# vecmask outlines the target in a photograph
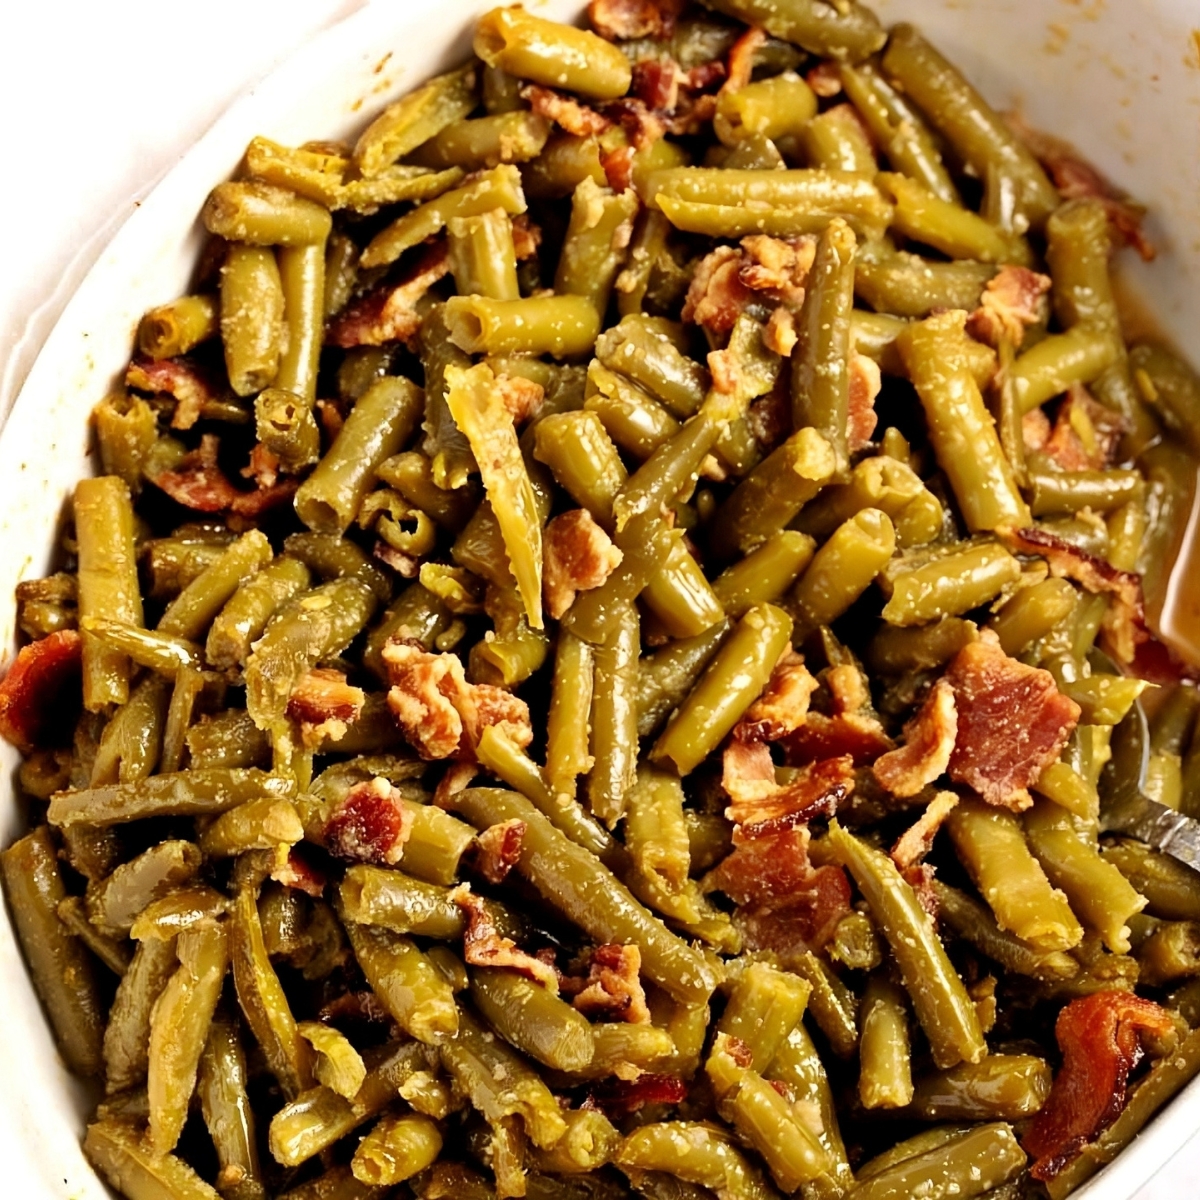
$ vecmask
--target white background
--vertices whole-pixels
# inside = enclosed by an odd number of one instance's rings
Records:
[[[149,0],[4,0],[0,7],[0,232],[0,415],[8,407],[56,315],[102,246],[157,180],[235,97],[311,36],[359,7],[364,0],[210,0],[199,6]],[[1200,1194],[1200,1142],[1194,1141],[1136,1196],[1136,1200],[1169,1200]],[[396,4],[430,3],[434,0],[389,0]]]

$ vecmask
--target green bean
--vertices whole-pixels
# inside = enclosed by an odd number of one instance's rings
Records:
[[[232,538],[204,537],[172,537],[152,540],[143,544],[146,572],[149,578],[149,598],[157,600],[169,600],[200,575],[205,568],[218,559]]]
[[[828,435],[801,422],[802,426],[747,475],[714,514],[710,536],[710,548],[718,557],[726,559],[755,550],[783,529],[822,488],[833,479],[838,469],[835,446]]]
[[[1044,1059],[1029,1054],[993,1054],[976,1064],[963,1064],[919,1078],[912,1099],[911,1112],[925,1121],[957,1121],[1020,1120],[1031,1116],[1041,1108],[1049,1095],[1052,1071]]]
[[[1089,325],[1080,324],[1063,333],[1050,335],[1018,358],[1012,367],[1011,378],[1017,405],[1022,413],[1027,413],[1067,390],[1071,383],[1090,383],[1116,362],[1121,352],[1120,338],[1116,333]]]
[[[557,130],[552,132],[541,154],[521,167],[524,186],[529,196],[537,199],[560,198],[570,195],[584,178],[590,178],[601,187],[607,184],[607,178],[600,159],[600,146],[596,136],[576,136]]]
[[[1035,466],[1030,469],[1031,496],[1030,507],[1035,517],[1064,513],[1073,513],[1085,508],[1104,514],[1112,512],[1136,497],[1144,488],[1141,474],[1133,469],[1085,470],[1071,471],[1045,470]]]
[[[143,619],[141,598],[137,578],[133,512],[128,486],[114,475],[82,480],[75,487],[74,510],[79,559],[78,576],[79,622],[94,619],[121,622],[140,628]],[[129,656],[102,644],[94,634],[83,633],[84,704],[91,711],[98,711],[108,704],[124,704],[129,696]]]
[[[524,799],[514,793],[488,789],[469,789],[454,796],[451,805],[479,829],[509,819],[523,819],[527,827],[517,871],[551,904],[601,943],[635,943],[641,948],[643,969],[647,977],[681,1001],[705,1001],[712,988],[711,970],[700,955],[672,934],[630,895],[627,889],[589,852],[575,845]]]
[[[954,1131],[948,1138],[927,1149],[873,1171],[871,1160],[860,1171],[859,1176],[870,1175],[853,1190],[857,1200],[902,1200],[918,1188],[932,1200],[980,1196],[1018,1176],[1026,1165],[1027,1158],[1007,1123],[990,1123]]]
[[[180,886],[191,882],[201,866],[202,854],[192,842],[168,840],[157,844],[119,867],[105,879],[89,887],[86,899],[89,919],[102,932],[112,936],[120,936],[128,934],[138,916],[146,906]]]
[[[1177,860],[1132,840],[1122,839],[1102,848],[1102,858],[1117,867],[1138,893],[1146,898],[1148,915],[1170,920],[1200,920],[1200,875]]]
[[[682,703],[691,691],[729,632],[730,622],[726,619],[700,635],[673,643],[651,655],[642,658],[639,664],[637,705],[639,737],[649,737],[667,716]]]
[[[1187,364],[1167,350],[1153,344],[1143,343],[1134,347],[1129,353],[1129,364],[1140,392],[1171,431],[1183,440],[1192,454],[1200,453],[1200,435],[1195,424],[1200,417],[1200,380]]]
[[[545,86],[565,89],[598,100],[614,99],[625,94],[630,84],[631,70],[629,62],[619,49],[595,34],[529,14],[520,9],[496,8],[481,16],[476,27],[473,45],[475,52],[487,65]]]
[[[1109,260],[1112,249],[1107,212],[1100,200],[1088,197],[1069,201],[1058,207],[1047,223],[1047,259],[1054,282],[1052,296],[1055,314],[1062,326],[1068,329],[1080,324],[1115,330],[1119,329],[1118,313],[1109,275]]]
[[[229,961],[228,939],[222,925],[192,929],[179,935],[176,952],[180,964],[156,1001],[151,1015],[147,1088],[149,1103],[149,1145],[157,1156],[167,1155],[176,1146],[185,1123],[208,1028],[214,1014]]]
[[[610,1162],[622,1136],[599,1110],[579,1109],[563,1114],[568,1129],[557,1144],[548,1150],[535,1150],[531,1157],[538,1170],[553,1175],[573,1176],[599,1170]]]
[[[611,529],[613,501],[627,478],[627,472],[599,417],[591,412],[566,412],[545,417],[536,425],[534,457],[549,467],[557,482],[601,525]]]
[[[156,628],[159,633],[192,640],[198,639],[209,627],[238,590],[245,587],[256,572],[271,562],[272,553],[269,541],[259,530],[252,530],[227,547],[219,557],[186,586],[167,608]]]
[[[594,1055],[591,1027],[583,1014],[555,995],[544,986],[514,971],[487,967],[476,970],[471,977],[471,996],[480,1013],[496,1032],[512,1045],[548,1067],[565,1071],[577,1071],[586,1067]]]
[[[456,166],[470,172],[493,167],[503,163],[524,163],[540,154],[546,143],[552,127],[550,122],[544,117],[520,108],[473,119],[456,121],[424,144],[409,159],[424,166],[442,169]],[[496,73],[489,69],[485,71],[485,85],[488,76]]]
[[[182,1159],[173,1155],[159,1156],[145,1143],[140,1125],[127,1119],[113,1117],[98,1121],[88,1126],[83,1144],[84,1152],[90,1162],[111,1185],[125,1194],[147,1200],[220,1200],[218,1193],[198,1176]]]
[[[895,548],[895,527],[884,512],[867,507],[839,526],[819,550],[788,596],[787,604],[796,617],[796,636],[798,642],[818,626],[831,624],[860,597],[877,577],[891,558]]]
[[[355,1179],[349,1165],[339,1165],[332,1168],[316,1178],[289,1190],[281,1196],[279,1200],[383,1200],[390,1189],[364,1184]]]
[[[636,608],[629,604],[618,616],[615,631],[594,649],[594,682],[592,696],[590,751],[592,766],[586,784],[587,804],[592,815],[612,829],[625,813],[626,794],[635,779],[638,753],[636,697],[640,622]]]
[[[466,926],[462,911],[450,897],[448,889],[405,875],[400,871],[356,864],[348,870],[340,888],[341,903],[347,919],[355,923],[381,926],[396,933],[414,933],[420,936],[442,939],[454,939],[460,936]]]
[[[294,805],[287,800],[265,798],[248,801],[218,817],[201,833],[200,846],[204,854],[214,858],[229,857],[251,850],[271,850],[281,845],[293,846],[303,839],[304,831]]]
[[[625,845],[632,861],[632,868],[625,873],[626,880],[639,898],[662,914],[685,923],[697,924],[707,916],[703,902],[689,878],[690,846],[683,807],[684,799],[681,783],[672,773],[644,765],[638,767],[636,780],[626,795]]]
[[[625,376],[662,402],[672,415],[683,420],[695,414],[706,397],[710,382],[707,372],[683,353],[678,339],[679,327],[641,314],[633,314],[622,318],[617,325],[605,330],[595,343],[596,358],[609,370]]]
[[[771,1200],[772,1192],[758,1172],[734,1145],[730,1135],[709,1123],[676,1121],[648,1124],[636,1129],[624,1139],[616,1153],[616,1162],[624,1169],[659,1171],[713,1190],[720,1196],[737,1197],[741,1200]]]
[[[1062,691],[1078,704],[1081,710],[1081,720],[1086,724],[1117,725],[1122,720],[1147,686],[1146,681],[1120,676],[1098,674],[1083,679],[1063,680]]]
[[[802,978],[756,961],[748,966],[733,987],[725,1011],[717,1025],[718,1033],[736,1037],[748,1047],[752,1055],[749,1067],[760,1075],[773,1063],[779,1051],[803,1014],[812,988]]]
[[[913,892],[889,858],[853,837],[834,820],[830,825],[828,840],[835,858],[849,870],[890,945],[918,1019],[929,1040],[934,1060],[941,1067],[951,1067],[960,1061],[977,1062],[987,1053],[975,1010],[962,983],[952,967],[933,926]]]
[[[284,295],[285,344],[274,386],[298,395],[306,407],[310,409],[316,398],[317,373],[324,328],[325,262],[325,238],[304,245],[281,247],[278,253],[280,277]]]
[[[313,243],[323,244],[331,229],[331,219],[327,209],[288,190],[253,180],[220,183],[210,194],[201,213],[201,219],[209,232],[231,241],[259,247],[276,246],[295,247]]]
[[[129,967],[133,952],[126,942],[107,935],[95,927],[88,918],[86,907],[82,898],[77,896],[67,896],[56,907],[57,915],[70,934],[76,937],[115,975],[122,977]]]
[[[246,1062],[240,1041],[237,1023],[220,1009],[210,1026],[199,1066],[197,1089],[204,1120],[217,1153],[219,1165],[218,1183],[227,1200],[261,1200],[264,1194],[256,1141],[254,1113],[246,1089]]]
[[[498,209],[490,212],[467,217],[454,217],[448,223],[451,270],[454,276],[456,289],[460,295],[478,295],[497,300],[516,300],[520,295],[511,220],[503,210]]]
[[[81,1075],[98,1075],[102,1068],[103,1016],[92,964],[83,945],[60,920],[56,910],[66,895],[49,829],[43,825],[0,853],[0,870],[15,929],[38,994],[47,1013],[60,1051],[71,1070]]]
[[[1010,656],[1018,655],[1032,643],[1044,637],[1063,622],[1075,608],[1078,594],[1068,580],[1046,579],[1017,591],[987,624],[999,636],[1001,648]]]
[[[898,675],[912,671],[927,671],[944,665],[961,649],[978,639],[978,631],[973,622],[956,617],[943,617],[931,624],[907,628],[891,625],[882,626],[865,648],[865,661],[871,669],[886,675]]]
[[[903,991],[884,976],[876,974],[870,978],[862,1001],[860,1049],[861,1066],[857,1094],[866,1109],[901,1107],[911,1102],[914,1094],[907,1012]]]
[[[761,136],[771,140],[800,134],[817,112],[817,98],[806,82],[794,72],[784,72],[720,94],[713,122],[714,133],[726,146],[735,147],[746,137]]]
[[[651,757],[656,761],[670,761],[683,776],[690,773],[714,750],[764,688],[791,635],[792,621],[783,611],[770,605],[759,605],[747,611],[656,742]]]
[[[1028,508],[1017,490],[1010,466],[1002,451],[993,421],[985,407],[977,384],[966,369],[951,360],[954,345],[961,338],[962,314],[946,313],[906,327],[896,341],[921,401],[935,454],[949,481],[968,528],[973,532],[993,529],[1002,524],[1026,524],[1029,519]]]
[[[856,62],[866,58],[884,46],[886,33],[870,10],[855,3],[830,12],[819,0],[785,0],[779,3],[768,0],[705,0],[706,6],[751,25],[762,27],[771,35],[793,43],[814,54]]]
[[[441,527],[455,534],[459,533],[477,506],[479,499],[479,490],[471,485],[449,491],[437,485],[434,479],[432,462],[425,454],[418,451],[407,451],[390,457],[378,467],[377,476],[383,482],[396,489],[408,503],[428,514]]]
[[[84,617],[81,622],[82,631],[102,644],[109,651],[125,655],[137,665],[145,667],[173,680],[180,671],[199,669],[201,659],[200,646],[185,639],[146,630],[126,622]]]
[[[819,169],[847,171],[874,177],[878,168],[874,147],[862,121],[850,104],[839,104],[812,118],[800,133],[799,138],[809,166]]]
[[[1171,574],[1171,566],[1175,561],[1192,507],[1196,486],[1195,460],[1180,446],[1167,439],[1143,452],[1141,462],[1148,484],[1147,509],[1147,532],[1142,543],[1137,568],[1141,576],[1148,611],[1161,611]]]
[[[89,781],[90,786],[134,782],[150,775],[158,764],[161,752],[170,686],[166,678],[150,674],[133,689],[129,701],[118,709],[105,727],[94,760]]]
[[[525,199],[520,186],[520,175],[516,166],[506,163],[481,173],[472,181],[428,201],[400,217],[374,236],[362,253],[360,265],[365,269],[386,265],[396,261],[403,253],[439,232],[451,218],[471,216],[501,208],[511,216],[525,211]]]
[[[1059,762],[1047,767],[1032,786],[1035,791],[1069,813],[1093,826],[1098,817],[1099,801],[1096,789],[1067,763]]]
[[[575,797],[577,777],[586,773],[591,767],[590,740],[590,724],[593,688],[593,649],[589,644],[564,630],[559,633],[547,727],[546,772],[550,786],[555,794]]]
[[[850,1058],[857,1049],[859,1034],[857,997],[825,961],[808,950],[801,954],[789,956],[788,967],[807,981],[811,987],[808,1010],[835,1053],[842,1058]]]
[[[139,323],[137,337],[139,351],[149,357],[156,359],[172,358],[185,353],[216,334],[218,309],[215,297],[209,294],[187,295],[147,311]]]
[[[261,444],[279,460],[280,471],[290,474],[299,474],[318,461],[320,450],[320,433],[310,405],[294,392],[272,386],[265,389],[256,397],[254,406],[257,436]],[[277,378],[283,377],[282,367]]]
[[[1020,577],[1021,569],[1017,560],[1002,546],[995,542],[981,541],[947,553],[939,551],[930,556],[917,552],[894,559],[881,573],[881,586],[889,597],[882,613],[884,620],[899,626],[919,625],[967,612],[992,600]]]
[[[924,318],[941,309],[975,309],[979,304],[985,286],[995,274],[995,266],[967,261],[946,263],[927,260],[913,254],[895,251],[879,245],[863,246],[855,261],[855,294],[879,313],[904,318]]]
[[[1151,935],[1134,948],[1139,968],[1138,983],[1151,987],[1159,987],[1176,983],[1183,979],[1200,975],[1200,924],[1193,922],[1161,922],[1156,924]]]
[[[621,193],[599,187],[588,177],[576,187],[572,201],[571,215],[555,274],[554,289],[556,293],[582,296],[589,300],[598,313],[604,313],[632,234],[633,220],[640,206],[636,194],[631,188]]]
[[[206,657],[212,666],[223,670],[244,666],[254,643],[262,633],[270,619],[282,606],[309,587],[311,579],[307,566],[295,559],[283,557],[269,562],[248,578],[243,578],[211,622],[206,645]],[[235,565],[223,558],[216,561],[229,566]],[[207,589],[202,594],[206,600],[210,597]],[[219,580],[225,582],[223,568]],[[253,535],[247,533],[243,541]],[[199,608],[199,595],[195,607]]]
[[[588,367],[586,410],[598,417],[610,438],[622,448],[643,461],[679,430],[679,423],[663,405],[636,384],[602,365],[597,358]]]
[[[599,313],[591,300],[584,296],[557,295],[510,300],[494,300],[481,296],[454,296],[445,305],[446,320],[452,342],[471,354],[550,354],[558,359],[585,352],[593,346],[600,329]]]
[[[283,321],[284,297],[281,278],[275,255],[269,248],[236,244],[229,248],[220,275],[220,328],[226,368],[232,389],[238,396],[251,396],[273,383],[277,376],[283,343]]]
[[[884,454],[859,461],[850,473],[848,482],[829,487],[815,500],[807,504],[791,526],[821,539],[826,538],[843,522],[868,507],[880,509],[894,520],[899,519],[911,502],[926,490],[920,478],[909,465]]]
[[[379,1186],[391,1186],[415,1175],[436,1161],[442,1147],[442,1136],[435,1122],[418,1113],[398,1116],[385,1115],[360,1142],[354,1154],[351,1165],[355,1178],[364,1183]]]
[[[129,967],[118,986],[103,1035],[103,1054],[106,1091],[110,1095],[135,1086],[145,1080],[148,1063],[151,1011],[155,1002],[178,965],[173,940],[146,939],[138,944]]]
[[[429,649],[433,647],[436,640],[450,624],[450,615],[440,600],[420,583],[413,583],[406,588],[370,631],[363,657],[364,665],[379,678],[386,679],[386,671],[382,658],[382,651],[388,640],[394,637],[414,639]]]
[[[118,393],[108,396],[93,410],[92,418],[95,425],[103,474],[120,477],[134,494],[140,490],[144,467],[157,435],[157,426],[154,410],[146,400]]]
[[[322,308],[324,317],[327,321],[342,311],[351,299],[358,281],[358,246],[351,238],[334,230],[327,242],[325,264],[325,284]]]

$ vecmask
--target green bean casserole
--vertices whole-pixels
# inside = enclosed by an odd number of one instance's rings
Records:
[[[377,115],[354,144],[251,142],[235,179],[216,185],[201,213],[209,239],[188,294],[146,314],[122,385],[93,410],[100,473],[77,484],[54,575],[18,587],[22,646],[0,687],[0,732],[20,749],[30,831],[0,856],[10,914],[65,1063],[103,1088],[83,1146],[99,1174],[129,1200],[477,1200],[1064,1197],[1116,1155],[1200,1069],[1200,875],[1145,843],[1109,832],[1101,808],[1127,777],[1167,807],[1200,817],[1197,672],[1158,636],[1164,593],[1192,503],[1200,438],[1200,380],[1165,348],[1123,339],[1109,260],[1123,245],[1152,257],[1140,210],[1062,144],[1002,117],[911,25],[888,29],[852,0],[590,0],[586,30],[503,7],[479,19],[471,62],[422,84]]]

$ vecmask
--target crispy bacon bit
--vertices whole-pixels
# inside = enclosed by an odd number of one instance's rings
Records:
[[[544,537],[543,583],[547,611],[553,619],[560,619],[570,607],[579,591],[591,590],[601,585],[622,560],[622,553],[612,542],[605,530],[598,525],[587,510],[575,509],[555,517],[546,527]]]
[[[980,306],[967,319],[966,330],[971,336],[997,350],[1004,338],[1019,348],[1023,341],[1026,327],[1045,319],[1047,304],[1046,297],[1051,285],[1050,277],[1021,266],[1004,265],[984,288]]]
[[[522,261],[535,255],[542,239],[541,228],[529,218],[528,213],[522,213],[513,217],[511,221],[516,261]]]
[[[929,852],[936,833],[948,815],[958,803],[958,796],[952,792],[942,791],[937,793],[914,824],[907,829],[892,848],[890,855],[898,868],[903,872],[920,863]]]
[[[678,107],[680,87],[685,77],[678,64],[671,57],[661,56],[641,60],[633,64],[630,94],[638,99],[652,111],[669,112]]]
[[[733,802],[725,814],[739,827],[734,841],[771,834],[784,828],[807,823],[815,817],[832,815],[854,789],[853,762],[849,756],[814,763],[802,769],[792,781],[783,785],[777,784],[769,749],[764,742],[732,740],[724,751],[722,784]]]
[[[877,415],[873,406],[882,386],[881,368],[871,359],[853,350],[849,362],[849,390],[848,435],[850,452],[855,453],[869,445],[877,424]]]
[[[314,898],[319,898],[323,895],[327,880],[325,875],[297,852],[295,848],[290,848],[285,858],[281,859],[270,873],[270,878],[286,887],[301,891]]]
[[[794,766],[850,754],[856,767],[870,763],[894,746],[871,707],[869,688],[865,677],[855,664],[843,664],[823,672],[824,685],[829,694],[831,713],[810,711],[804,724],[783,740],[787,761]]]
[[[904,744],[876,759],[872,769],[876,780],[893,795],[904,798],[915,796],[947,769],[955,743],[958,725],[953,687],[942,678],[931,690],[917,714],[904,727]]]
[[[527,824],[517,818],[490,826],[479,834],[477,840],[478,852],[476,863],[480,872],[488,882],[499,886],[519,860]]]
[[[1064,200],[1087,198],[1099,200],[1104,208],[1111,228],[1116,235],[1118,245],[1132,244],[1145,262],[1153,261],[1157,251],[1142,231],[1141,224],[1145,214],[1144,207],[1133,202],[1079,155],[1075,148],[1066,142],[1031,128],[1016,115],[1004,114],[1007,122],[1041,162],[1050,175],[1057,190]]]
[[[742,240],[740,248],[720,245],[698,263],[685,300],[682,315],[684,321],[697,323],[714,334],[729,333],[740,314],[753,302],[766,300],[795,309],[803,302],[805,282],[815,254],[815,240],[808,237],[784,239],[752,234]]]
[[[535,84],[528,84],[520,90],[521,97],[530,103],[532,111],[554,122],[567,132],[577,137],[598,136],[611,127],[612,123],[607,117],[564,94]]]
[[[674,29],[676,20],[683,8],[682,0],[590,0],[587,11],[588,22],[597,33],[609,40],[620,40],[669,37]]]
[[[608,150],[602,150],[600,161],[609,187],[616,192],[624,192],[632,186],[632,174],[635,151],[631,145],[621,145]]]
[[[587,1015],[621,1020],[631,1023],[648,1023],[651,1019],[640,977],[641,952],[636,945],[606,944],[597,947],[592,953],[586,984],[573,999],[574,1007]]]
[[[204,405],[217,398],[209,379],[193,364],[180,358],[152,359],[139,356],[129,363],[125,380],[127,387],[142,391],[169,394],[177,401],[171,421],[171,428],[183,430],[191,428],[200,418]]]
[[[327,441],[332,442],[340,432],[345,422],[345,418],[337,402],[335,401],[321,399],[316,402],[316,410],[321,427]]]
[[[607,102],[603,107],[603,115],[620,126],[625,132],[634,149],[638,151],[644,150],[662,137],[671,122],[666,116],[653,110],[639,98],[628,96]]]
[[[464,912],[467,922],[463,943],[465,962],[470,965],[511,968],[540,983],[555,995],[558,991],[559,975],[552,965],[519,949],[512,940],[499,933],[483,899],[474,894],[466,884],[456,887],[449,896]]]
[[[206,434],[201,438],[200,446],[186,455],[176,469],[162,473],[152,478],[152,482],[180,504],[197,511],[214,513],[229,508],[241,494],[225,476],[217,462],[219,440],[216,435]]]
[[[755,438],[765,450],[775,449],[791,431],[791,413],[785,389],[777,385],[770,393],[753,401],[749,407],[748,418]],[[781,380],[786,377],[781,372]]]
[[[250,528],[267,512],[273,509],[290,503],[299,485],[299,479],[293,478],[279,481],[269,487],[262,487],[250,492],[238,492],[230,507],[231,517],[227,523],[235,532]]]
[[[421,564],[421,560],[389,545],[380,538],[372,548],[372,556],[399,574],[402,578],[411,579],[418,577]]]
[[[1028,788],[1048,765],[1056,760],[1079,719],[1079,705],[1059,692],[1050,672],[1027,666],[1004,654],[993,632],[984,630],[977,641],[962,648],[951,662],[944,678],[953,689],[957,711],[957,736],[948,767],[949,778],[974,788],[987,803],[1020,811],[1033,803]]]
[[[768,349],[782,357],[789,357],[797,341],[797,335],[795,327],[795,319],[791,311],[780,305],[772,313],[763,331],[763,342]]]
[[[1140,577],[1135,574],[1118,570],[1106,561],[1089,554],[1058,536],[1033,526],[1021,529],[1003,528],[996,531],[1009,548],[1020,554],[1040,556],[1047,561],[1052,576],[1074,580],[1090,593],[1111,595],[1113,600],[1104,618],[1103,627],[1111,642],[1115,657],[1126,666],[1132,663],[1139,645],[1151,636],[1146,628],[1145,613]]]
[[[933,866],[924,862],[917,862],[901,870],[901,876],[913,889],[925,912],[936,922],[939,914],[939,904],[934,882],[935,872]]]
[[[26,754],[48,738],[69,743],[75,712],[80,702],[80,677],[82,657],[82,638],[76,630],[60,630],[22,647],[0,683],[0,736]]]
[[[808,71],[805,77],[809,86],[816,95],[822,98],[830,98],[839,94],[842,90],[842,82],[838,63],[832,60],[827,59],[822,61]]]
[[[755,54],[766,43],[767,35],[763,29],[752,26],[734,42],[727,56],[727,78],[721,89],[721,93],[743,89],[751,80]]]
[[[533,739],[528,707],[521,699],[495,686],[467,684],[461,661],[456,654],[431,654],[418,643],[392,640],[384,648],[383,655],[389,674],[388,703],[404,735],[424,759],[441,759],[456,755],[470,759],[483,729],[494,724],[502,728],[523,748]]]
[[[505,374],[496,374],[496,386],[506,409],[512,417],[514,424],[519,426],[536,416],[542,407],[544,392],[541,385],[524,377]]]
[[[1049,1098],[1034,1119],[1021,1144],[1036,1159],[1030,1174],[1042,1182],[1054,1178],[1092,1141],[1115,1121],[1126,1105],[1128,1075],[1142,1058],[1144,1038],[1164,1039],[1174,1031],[1173,1019],[1165,1009],[1150,1001],[1123,991],[1103,991],[1071,1001],[1059,1013],[1054,1032],[1064,1060],[1053,1082]]]
[[[1129,671],[1133,676],[1160,685],[1176,684],[1182,682],[1195,682],[1200,676],[1200,667],[1183,661],[1172,649],[1151,633],[1139,642]]]
[[[806,281],[815,258],[816,239],[809,234],[786,239],[760,234],[744,237],[740,243],[746,257],[740,272],[741,281],[753,290],[768,292],[781,303],[797,310],[803,302]]]
[[[247,467],[242,469],[241,474],[244,478],[253,479],[258,489],[263,490],[273,488],[278,482],[280,461],[277,455],[259,441],[252,449]]]
[[[753,292],[738,278],[744,256],[733,246],[719,246],[697,264],[684,302],[682,317],[685,322],[694,322],[715,333],[728,333],[740,314],[753,297]]]
[[[818,948],[829,939],[838,921],[850,911],[850,886],[843,870],[836,866],[811,867],[807,854],[809,835],[806,827],[796,827],[764,837],[755,837],[740,844],[704,878],[704,890],[721,890],[735,902],[734,922],[743,934],[748,949],[774,950],[780,952]]]
[[[380,286],[350,304],[329,322],[325,337],[326,344],[342,348],[369,345],[376,346],[398,341],[410,346],[419,332],[421,317],[417,310],[418,303],[432,285],[449,273],[450,267],[448,247],[444,241],[437,241],[426,247],[418,260],[399,283]]]
[[[638,1111],[648,1104],[661,1105],[677,1105],[686,1098],[688,1087],[682,1080],[674,1076],[648,1073],[642,1073],[636,1079],[628,1080],[617,1079],[608,1081],[593,1088],[584,1106],[600,1109],[614,1122]]]
[[[467,788],[478,773],[478,765],[473,762],[454,762],[449,766],[436,787],[433,799],[434,804],[439,807],[447,807],[452,797]]]
[[[770,741],[777,740],[804,724],[808,711],[810,699],[819,685],[805,666],[804,659],[789,648],[776,665],[764,690],[742,717],[733,733],[735,739],[745,741],[755,740]]]
[[[1050,438],[1052,430],[1050,421],[1043,409],[1039,407],[1032,410],[1022,416],[1022,440],[1026,451],[1040,451],[1045,447]]]
[[[331,854],[346,860],[393,866],[402,857],[404,845],[411,833],[412,815],[403,804],[401,793],[385,779],[378,777],[352,786],[324,826],[323,839]]]
[[[1101,469],[1112,465],[1122,435],[1129,430],[1129,423],[1118,413],[1098,403],[1081,383],[1072,383],[1069,388],[1066,400],[1059,406],[1052,432],[1044,444],[1044,451],[1065,470]]]
[[[326,668],[314,668],[299,680],[288,701],[287,714],[300,723],[302,744],[309,749],[314,749],[327,737],[336,742],[344,736],[347,726],[358,719],[365,701],[365,694],[362,689],[349,685],[343,672]]]

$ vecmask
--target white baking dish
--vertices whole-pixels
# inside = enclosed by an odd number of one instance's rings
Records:
[[[474,17],[492,5],[483,0],[375,2],[310,43],[225,115],[143,203],[97,262],[49,336],[0,437],[0,662],[14,645],[13,588],[19,580],[44,573],[72,483],[89,469],[87,415],[125,365],[140,313],[184,290],[199,247],[195,218],[210,187],[232,171],[251,135],[264,134],[285,143],[351,136],[380,105],[467,54]],[[1164,332],[1196,361],[1194,332],[1200,317],[1200,38],[1194,0],[876,0],[884,20],[913,19],[999,107],[1018,107],[1029,122],[1071,140],[1108,175],[1154,207],[1149,231],[1163,253],[1151,267],[1126,260],[1124,269]],[[101,1200],[106,1194],[77,1147],[82,1122],[93,1101],[60,1064],[12,936],[7,914],[0,914],[0,1158],[4,1166],[3,1194],[31,1200]],[[1189,1139],[1200,1123],[1200,1082],[1179,1097],[1114,1164],[1077,1194],[1090,1200],[1125,1200]],[[0,845],[12,841],[24,819],[10,788],[16,754],[7,745],[0,748]],[[580,0],[546,0],[537,11],[569,20],[580,11]],[[1188,1150],[1200,1165],[1200,1139]]]

